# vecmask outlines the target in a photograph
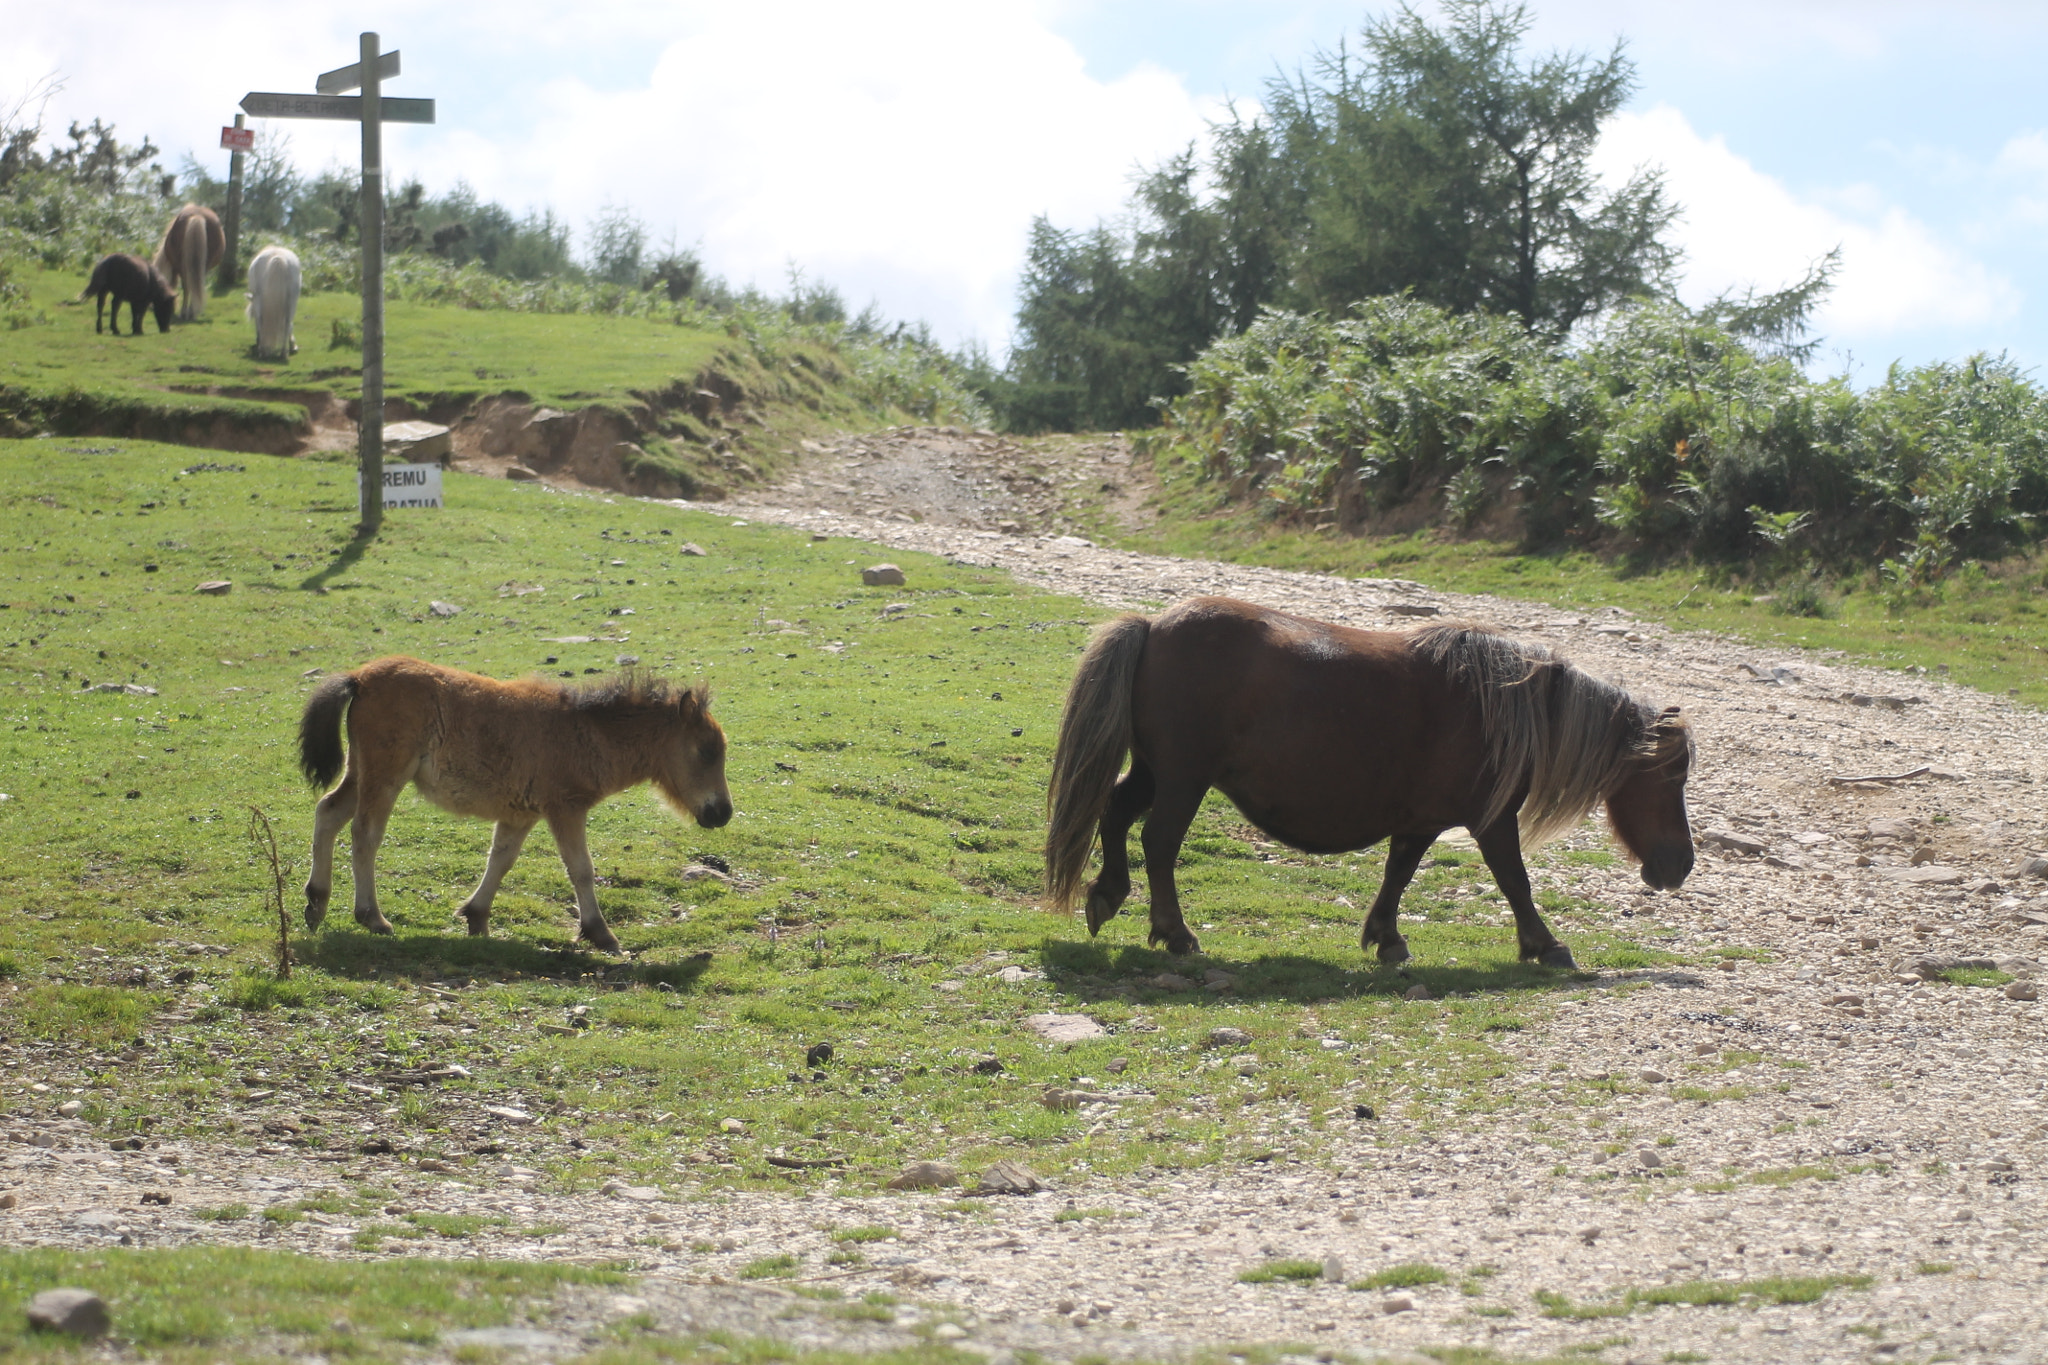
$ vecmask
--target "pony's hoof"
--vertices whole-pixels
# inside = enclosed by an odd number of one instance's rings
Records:
[[[579,933],[579,938],[595,950],[612,954],[618,954],[622,952],[621,944],[614,934],[607,928],[600,928],[594,931],[586,929]]]
[[[1381,967],[1395,967],[1410,960],[1411,954],[1404,940],[1397,940],[1390,943],[1382,943],[1377,946],[1377,961]]]
[[[369,915],[359,914],[355,918],[362,929],[373,934],[389,936],[395,933],[393,926],[380,914],[373,912]]]
[[[1105,896],[1092,890],[1085,904],[1085,918],[1091,938],[1098,934],[1102,926],[1119,913],[1121,903],[1113,903]]]
[[[1557,943],[1539,953],[1535,959],[1541,966],[1569,970],[1576,970],[1576,963],[1569,949],[1561,943]]]
[[[1175,930],[1163,932],[1156,930],[1149,935],[1148,942],[1150,946],[1164,945],[1169,954],[1177,957],[1198,954],[1202,951],[1198,940],[1193,933],[1182,927]]]
[[[318,931],[326,916],[327,911],[325,906],[316,906],[308,903],[304,913],[305,926],[309,932]]]
[[[474,937],[488,937],[489,911],[480,912],[466,907],[457,912],[466,923],[468,935]]]

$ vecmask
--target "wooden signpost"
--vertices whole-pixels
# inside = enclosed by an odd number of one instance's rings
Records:
[[[221,128],[221,148],[231,150],[230,172],[224,224],[225,246],[216,281],[216,292],[224,294],[233,287],[239,276],[239,223],[243,185],[244,153],[253,146],[254,132],[244,126],[246,115],[237,113],[232,127]]]
[[[374,533],[381,524],[384,505],[383,452],[383,361],[384,339],[383,280],[384,201],[380,129],[384,122],[434,123],[434,100],[382,97],[381,81],[400,72],[399,52],[379,52],[379,35],[367,32],[360,35],[359,61],[318,76],[315,95],[250,92],[240,103],[249,116],[354,120],[361,124],[362,178],[359,230],[362,250],[362,388],[359,425],[359,523],[362,533]],[[360,97],[340,93],[360,88]]]

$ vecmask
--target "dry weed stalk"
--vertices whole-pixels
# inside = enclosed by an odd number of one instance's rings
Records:
[[[250,810],[249,835],[257,850],[267,861],[271,876],[271,888],[265,893],[266,904],[276,909],[278,924],[277,959],[277,974],[280,979],[289,979],[291,972],[290,924],[286,903],[286,885],[291,872],[290,866],[283,861],[268,817],[260,808],[252,806]]]

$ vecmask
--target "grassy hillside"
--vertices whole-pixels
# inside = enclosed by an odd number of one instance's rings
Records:
[[[387,304],[386,391],[390,396],[429,401],[518,390],[549,406],[568,407],[654,389],[704,368],[731,339],[726,335],[640,319],[578,314],[524,314],[393,302]],[[0,383],[35,388],[134,388],[152,391],[237,387],[327,387],[348,397],[360,387],[360,351],[329,346],[337,323],[352,329],[359,323],[361,303],[353,293],[314,293],[301,298],[295,329],[301,349],[287,365],[253,358],[254,326],[243,312],[244,292],[210,298],[205,318],[160,336],[147,313],[142,337],[123,336],[94,335],[92,301],[73,302],[85,280],[68,272],[24,271],[18,280],[56,324],[0,333]]]
[[[749,477],[734,465],[743,455],[755,473],[773,472],[799,437],[830,429],[974,415],[931,356],[914,348],[788,322],[773,315],[693,316],[691,323],[610,314],[523,312],[396,301],[387,302],[386,395],[447,418],[486,396],[509,394],[564,410],[599,404],[640,413],[650,454],[726,484]],[[85,279],[69,272],[20,271],[33,311],[54,321],[0,332],[0,434],[108,433],[227,445],[222,429],[269,438],[231,442],[244,448],[285,449],[304,419],[303,391],[325,390],[348,402],[360,393],[359,298],[347,292],[313,293],[302,298],[295,328],[301,349],[288,363],[256,360],[242,292],[211,299],[205,318],[161,335],[147,316],[143,336],[94,332],[92,303],[75,301]],[[692,395],[707,383],[726,400],[723,419],[692,410]]]
[[[352,484],[340,465],[62,438],[0,445],[0,882],[0,1011],[1,1045],[109,1132],[204,1133],[267,1142],[245,1097],[255,1074],[304,1144],[351,1150],[368,1132],[455,1163],[492,1138],[569,1179],[825,1179],[771,1170],[767,1155],[844,1156],[860,1181],[916,1156],[1106,1172],[1319,1151],[1319,1133],[1365,1103],[1393,1123],[1441,1123],[1509,1100],[1491,1044],[1574,980],[1522,966],[1477,858],[1449,851],[1409,893],[1415,978],[1370,970],[1357,947],[1359,910],[1377,881],[1379,857],[1307,858],[1255,842],[1227,805],[1211,800],[1183,852],[1182,888],[1225,989],[1160,975],[1185,966],[1143,947],[1142,918],[1119,921],[1100,940],[1036,907],[1044,774],[1071,663],[1099,611],[973,568],[902,554],[908,588],[863,589],[857,571],[882,551],[692,512],[452,475],[446,512],[394,513],[374,543],[351,542]],[[461,938],[452,912],[480,872],[489,829],[403,799],[383,851],[380,886],[397,938],[360,935],[342,911],[318,937],[293,933],[301,967],[279,983],[248,808],[265,809],[302,879],[312,797],[294,774],[293,726],[314,674],[400,651],[500,675],[602,675],[621,657],[714,685],[739,815],[718,832],[682,825],[644,789],[599,808],[591,833],[605,912],[635,958],[627,965],[575,951],[566,878],[538,835],[504,887],[490,941]],[[1613,967],[1663,961],[1654,922],[1575,895],[1572,868],[1612,858],[1591,828],[1538,863],[1544,902],[1584,964]],[[475,1077],[398,1102],[349,1095],[337,1074],[460,1061]],[[1135,1092],[1108,1120],[1046,1108],[1039,1090],[1085,1076]],[[1088,1012],[1115,1032],[1068,1050],[1037,1042],[1018,1020],[1044,1010]],[[552,1115],[540,1129],[507,1129],[480,1113],[488,1101]],[[1253,1033],[1248,1048],[1206,1051],[1208,1030],[1228,1022]],[[734,880],[684,875],[697,854],[725,859]],[[1369,1070],[1321,1038],[1373,1039]],[[839,1049],[821,1080],[802,1065],[816,1041]],[[2,1103],[41,1111],[55,1100],[20,1092]],[[1448,999],[1403,1001],[1416,979]],[[215,577],[235,584],[223,598],[193,592]]]

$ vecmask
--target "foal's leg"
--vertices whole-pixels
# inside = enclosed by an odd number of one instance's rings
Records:
[[[1156,793],[1141,839],[1150,894],[1150,931],[1148,941],[1154,945],[1164,943],[1170,953],[1182,955],[1201,951],[1198,940],[1187,927],[1179,905],[1175,869],[1179,848],[1207,790],[1207,785],[1182,784]]]
[[[580,936],[602,952],[621,952],[620,943],[602,918],[596,898],[593,866],[587,850],[587,808],[548,815],[548,823],[577,900]]]
[[[1515,916],[1519,955],[1522,960],[1535,960],[1542,965],[1570,969],[1576,964],[1568,948],[1556,939],[1535,906],[1520,846],[1517,816],[1510,811],[1484,830],[1474,832],[1480,851]]]
[[[468,921],[468,931],[471,936],[487,936],[491,906],[500,884],[518,856],[534,822],[530,820],[522,824],[502,820],[495,824],[492,842],[483,879],[458,911]]]
[[[1395,966],[1409,959],[1411,954],[1397,926],[1399,901],[1437,834],[1398,834],[1390,839],[1383,881],[1362,927],[1361,949],[1377,948],[1377,959],[1382,966]]]
[[[1107,921],[1117,915],[1131,888],[1128,859],[1127,838],[1131,824],[1152,805],[1155,786],[1150,768],[1134,757],[1130,771],[1116,783],[1099,827],[1102,856],[1101,870],[1087,892],[1085,912],[1090,935],[1094,936]]]
[[[354,916],[359,925],[375,934],[392,934],[394,930],[379,908],[375,889],[375,858],[397,798],[412,775],[409,771],[395,782],[387,781],[374,787],[367,781],[361,783],[352,830],[351,862],[354,879]]]
[[[356,811],[358,790],[355,774],[351,769],[340,784],[320,800],[316,807],[309,876],[304,888],[306,897],[305,920],[309,932],[319,928],[328,910],[331,892],[333,846],[341,827],[352,819]]]

